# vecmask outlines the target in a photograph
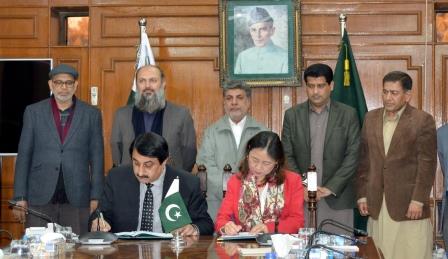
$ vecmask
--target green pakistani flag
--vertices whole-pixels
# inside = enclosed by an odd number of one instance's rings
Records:
[[[334,88],[331,95],[332,100],[338,101],[354,108],[357,112],[360,124],[362,126],[364,119],[365,113],[367,113],[367,107],[361,83],[357,69],[356,64],[348,37],[347,31],[344,28],[344,32],[340,46],[340,51],[334,74]],[[360,215],[358,209],[354,209],[354,227],[361,229],[366,230],[368,217],[364,217]]]
[[[348,37],[347,31],[344,28],[344,34],[341,42],[339,55],[334,74],[334,88],[331,95],[331,99],[343,103],[352,107],[357,111],[361,127],[364,120],[364,116],[367,111],[367,107],[361,83],[357,69],[356,64]]]
[[[173,180],[173,181],[159,209],[159,214],[164,231],[167,233],[184,226],[192,223],[192,221],[188,213],[188,211],[181,196],[179,192],[179,179],[177,178]]]

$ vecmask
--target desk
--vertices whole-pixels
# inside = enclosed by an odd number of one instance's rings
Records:
[[[67,252],[65,258],[91,258],[95,256],[99,258],[154,258],[152,259],[176,258],[176,254],[172,250],[170,246],[170,240],[150,241],[138,240],[140,241],[119,241],[109,246],[100,247],[90,246],[77,246],[75,251]],[[190,237],[185,239],[187,246],[180,253],[178,258],[240,258],[257,258],[255,257],[239,257],[237,250],[238,246],[243,247],[259,247],[254,241],[238,242],[216,242],[216,238],[211,236],[202,236],[200,237]],[[372,239],[367,237],[368,244],[360,246],[360,251],[358,255],[364,258],[373,259],[381,259]],[[233,257],[227,254],[235,253]]]

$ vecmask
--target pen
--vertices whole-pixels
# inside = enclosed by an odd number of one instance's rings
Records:
[[[105,226],[105,222],[102,212],[99,213],[100,219],[101,224],[100,222],[101,225],[103,226],[101,226],[104,230]]]

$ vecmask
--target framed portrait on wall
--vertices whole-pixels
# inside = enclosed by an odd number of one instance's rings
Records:
[[[220,0],[219,12],[220,20],[220,74],[221,86],[225,88],[228,83],[236,81],[242,81],[251,86],[300,86],[301,53],[300,27],[300,1],[296,0]]]

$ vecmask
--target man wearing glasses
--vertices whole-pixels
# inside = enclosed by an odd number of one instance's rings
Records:
[[[52,69],[49,74],[50,79],[48,82],[52,97],[26,107],[23,118],[23,126],[19,144],[15,170],[14,189],[13,199],[24,209],[14,209],[14,216],[27,227],[36,226],[46,226],[46,221],[24,212],[27,207],[48,215],[55,222],[64,226],[71,226],[74,233],[82,234],[88,231],[88,218],[91,211],[95,210],[103,189],[104,157],[101,114],[99,110],[78,99],[74,95],[78,85],[78,72],[73,68],[67,65],[61,64]]]

